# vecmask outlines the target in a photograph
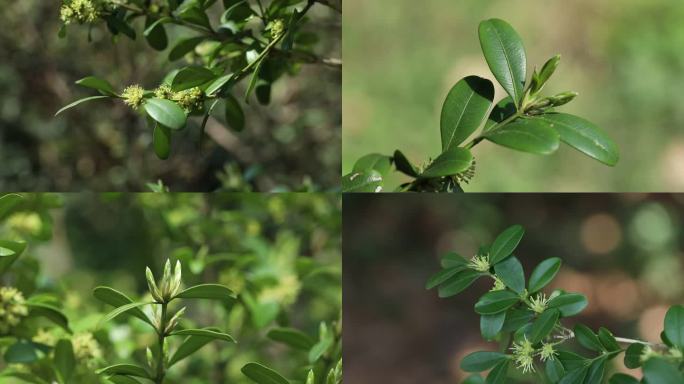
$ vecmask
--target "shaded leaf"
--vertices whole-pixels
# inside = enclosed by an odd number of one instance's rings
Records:
[[[491,81],[475,76],[470,76],[458,81],[448,94],[442,108],[440,124],[442,144],[442,152],[458,146],[474,132],[482,124],[493,101],[494,95],[494,87]]]

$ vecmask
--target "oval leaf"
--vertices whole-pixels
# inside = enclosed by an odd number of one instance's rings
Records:
[[[490,248],[489,253],[490,263],[494,265],[502,261],[507,257],[511,255],[521,240],[524,234],[524,230],[522,226],[518,225],[514,225],[509,227],[500,234],[497,237]]]
[[[506,354],[498,352],[488,351],[478,351],[465,356],[461,361],[460,365],[461,369],[467,372],[481,372],[490,369],[502,361],[508,358]]]
[[[146,101],[145,106],[145,110],[150,117],[162,125],[171,129],[177,130],[181,129],[185,126],[187,118],[182,108],[177,104],[169,100],[153,98]]]
[[[170,154],[171,136],[171,131],[166,127],[157,123],[155,123],[153,134],[153,145],[155,153],[160,159],[164,160],[168,159]]]
[[[684,307],[680,305],[670,307],[666,314],[664,322],[664,332],[668,340],[675,346],[681,349],[684,349]]]
[[[501,127],[484,133],[485,138],[499,145],[513,149],[525,152],[544,155],[553,153],[559,148],[559,134],[550,125],[547,121],[534,118],[519,118]]]
[[[358,159],[354,165],[353,172],[362,172],[368,170],[374,170],[381,174],[384,177],[390,171],[392,158],[391,157],[375,153],[364,156]]]
[[[540,290],[551,282],[559,270],[561,265],[561,260],[558,258],[550,258],[541,262],[533,271],[529,279],[528,290],[530,293],[534,293]]]
[[[382,191],[382,185],[383,179],[381,174],[373,169],[360,172],[352,172],[342,177],[342,192],[370,192],[374,193]]]
[[[290,328],[278,328],[270,330],[267,334],[267,337],[273,340],[287,345],[293,348],[308,351],[315,345],[315,342],[306,334],[298,330]]]
[[[256,363],[249,363],[241,368],[242,373],[256,383],[261,384],[289,384],[289,381],[283,377],[275,371],[260,364]]]
[[[235,343],[236,342],[233,337],[225,333],[219,332],[209,329],[185,329],[171,332],[170,335],[185,336],[201,336],[219,340],[222,340]]]
[[[492,104],[494,96],[494,87],[491,81],[475,76],[470,76],[461,80],[451,89],[446,98],[442,108],[440,124],[442,144],[442,152],[458,146],[472,134],[482,123],[486,116]]]
[[[63,339],[56,344],[54,351],[54,366],[60,383],[69,383],[75,367],[75,358],[72,344],[69,340]]]
[[[561,141],[587,155],[609,166],[615,166],[619,159],[619,151],[617,145],[600,129],[592,123],[582,118],[573,115],[562,113],[549,113],[537,118],[544,120],[559,133]]]
[[[548,309],[541,313],[538,317],[532,324],[530,331],[530,341],[535,344],[545,339],[550,333],[554,328],[560,316],[560,312],[556,309]]]
[[[518,106],[523,96],[524,85],[526,78],[526,53],[521,39],[514,29],[509,24],[502,20],[498,19],[490,19],[480,23],[479,30],[479,37],[482,50],[489,67],[497,80],[508,94],[515,100]]]
[[[475,305],[475,311],[479,314],[495,314],[506,310],[516,304],[520,300],[517,294],[507,290],[502,291],[497,291],[489,292],[482,296]]]
[[[591,329],[586,326],[582,324],[577,324],[574,329],[575,338],[579,344],[588,349],[595,351],[601,351],[604,349],[597,336]]]
[[[190,66],[181,69],[172,80],[171,88],[174,92],[178,92],[202,85],[216,78],[215,74],[209,69],[199,66]]]
[[[506,318],[506,311],[497,314],[489,315],[482,315],[480,321],[480,329],[482,337],[486,340],[491,340],[495,338],[497,334],[501,331]]]
[[[444,298],[453,296],[459,293],[465,289],[472,284],[475,280],[479,278],[482,274],[476,271],[471,270],[463,270],[458,273],[445,282],[440,285],[439,289],[438,294],[440,298]]]
[[[588,305],[588,301],[584,295],[575,293],[564,293],[548,301],[548,308],[555,308],[559,309],[562,317],[568,317],[573,316],[581,312]]]
[[[94,89],[100,91],[103,95],[110,96],[118,96],[112,85],[107,81],[103,79],[93,76],[89,76],[74,82],[78,85],[88,88]]]
[[[507,258],[503,261],[496,264],[494,268],[497,276],[503,281],[506,286],[517,293],[521,293],[525,288],[525,280],[523,268],[519,260],[514,256],[512,256]]]
[[[112,288],[103,286],[99,286],[94,289],[93,296],[97,299],[112,306],[117,307],[133,303],[133,300],[124,294]],[[140,308],[132,308],[127,313],[140,319],[151,325],[153,324]]]
[[[471,166],[473,159],[471,152],[468,149],[455,147],[444,152],[434,160],[420,176],[422,178],[436,178],[455,175],[466,170]]]

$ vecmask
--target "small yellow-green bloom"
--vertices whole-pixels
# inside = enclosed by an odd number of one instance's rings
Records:
[[[145,90],[138,85],[131,85],[126,88],[121,95],[125,104],[137,110],[142,104],[144,100],[144,94]]]
[[[518,369],[522,369],[523,373],[534,372],[534,358],[535,350],[530,341],[525,338],[522,342],[515,342],[512,347],[513,357],[515,363]]]
[[[84,23],[93,23],[100,15],[100,9],[94,0],[70,0],[63,4],[60,10],[60,19],[67,25],[73,22]]]
[[[536,296],[530,299],[530,303],[529,308],[536,313],[542,313],[546,310],[548,302],[548,299],[547,299],[545,294],[541,293]]]
[[[542,361],[545,361],[549,359],[553,360],[555,358],[556,352],[554,349],[554,344],[550,343],[548,344],[543,342],[542,347],[539,356]]]
[[[501,279],[496,276],[494,276],[494,284],[490,291],[500,291],[505,289],[506,288],[505,284]]]
[[[482,272],[488,272],[491,266],[489,262],[489,257],[486,253],[485,255],[477,255],[470,260],[468,264],[468,267],[477,271]]]
[[[155,97],[161,99],[171,100],[174,94],[170,86],[166,84],[163,84],[157,88],[154,92]]]
[[[98,342],[95,339],[91,333],[81,333],[76,335],[72,338],[72,342],[74,353],[76,360],[91,368],[96,366],[97,360],[101,359],[103,354]]]
[[[18,325],[24,317],[28,316],[28,309],[25,304],[25,300],[21,292],[12,287],[2,287],[0,290],[0,334],[7,333],[12,328]]]
[[[186,90],[174,93],[171,99],[176,102],[184,109],[186,113],[190,113],[194,111],[202,108],[204,100],[204,94],[202,90],[198,87],[194,87]]]
[[[280,37],[285,31],[285,25],[283,21],[284,20],[279,19],[274,21],[270,22],[266,29],[270,30],[272,38],[275,39]]]

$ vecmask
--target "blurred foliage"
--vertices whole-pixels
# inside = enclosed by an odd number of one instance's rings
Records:
[[[0,364],[6,371],[18,369],[14,363],[7,366],[7,347],[17,340],[48,345],[45,351],[21,367],[35,373],[50,369],[49,361],[54,355],[50,348],[58,338],[70,338],[75,350],[78,343],[90,345],[91,357],[81,360],[82,382],[98,382],[91,372],[114,362],[145,362],[145,348],[156,337],[144,323],[132,317],[121,317],[98,328],[98,324],[111,307],[100,303],[91,295],[94,287],[104,285],[111,286],[135,299],[150,300],[144,273],[145,266],[160,272],[164,259],[180,260],[183,266],[183,281],[188,286],[212,281],[229,287],[239,296],[235,302],[188,301],[184,327],[217,326],[235,338],[238,344],[211,343],[168,371],[166,383],[250,382],[240,371],[247,362],[255,361],[273,368],[286,377],[304,382],[311,367],[316,373],[316,384],[325,382],[323,372],[334,371],[341,352],[341,216],[341,202],[338,196],[322,194],[288,194],[265,196],[250,194],[112,194],[24,195],[24,202],[14,208],[0,229],[0,238],[11,238],[20,235],[29,240],[29,248],[1,278],[2,285],[16,287],[26,296],[48,297],[68,318],[72,336],[40,319],[22,325],[23,333],[4,335],[0,348],[4,356]],[[273,328],[295,328],[308,336],[317,352],[292,348],[270,336]],[[327,328],[326,333],[318,335],[321,327]]]
[[[54,118],[56,110],[74,100],[89,95],[88,91],[74,86],[73,82],[90,74],[105,78],[115,84],[157,85],[168,71],[188,64],[184,59],[172,64],[167,63],[168,52],[154,52],[142,37],[142,20],[134,24],[140,35],[136,41],[120,38],[113,39],[104,25],[69,29],[67,39],[59,39],[60,19],[60,1],[28,0],[6,4],[0,20],[5,27],[0,33],[0,56],[10,58],[0,63],[0,87],[4,90],[0,102],[0,160],[4,165],[0,173],[0,190],[62,191],[99,190],[145,190],[145,184],[160,179],[172,190],[194,191],[225,190],[257,190],[328,189],[339,185],[341,75],[340,70],[320,65],[298,64],[296,73],[274,84],[270,107],[253,103],[245,108],[247,125],[243,133],[229,130],[221,118],[209,120],[206,131],[211,139],[199,140],[199,121],[181,133],[174,144],[172,160],[161,161],[151,152],[152,130],[147,127],[146,122],[122,103],[94,103]],[[316,3],[308,14],[310,21],[303,33],[320,32],[321,39],[313,44],[313,52],[322,57],[340,57],[340,14],[328,7]],[[245,184],[238,187],[222,183],[228,166],[233,177],[243,179]],[[170,42],[187,36],[187,30],[168,28]],[[218,4],[208,16],[213,20],[222,16]],[[240,84],[236,92],[242,92],[247,85]]]
[[[519,223],[526,228],[525,240],[518,247],[516,254],[527,272],[547,257],[559,257],[565,264],[550,289],[560,288],[585,294],[590,306],[575,320],[596,329],[603,325],[619,336],[659,342],[665,314],[670,305],[684,301],[684,283],[681,278],[684,271],[684,199],[678,195],[603,194],[595,195],[524,194],[518,195],[465,194],[454,196],[430,196],[400,195],[378,196],[345,195],[343,222],[345,272],[343,277],[345,320],[355,336],[346,339],[346,378],[356,383],[375,383],[383,380],[399,384],[421,382],[452,383],[467,377],[459,368],[460,359],[478,349],[497,347],[481,341],[478,315],[473,313],[472,306],[480,295],[491,288],[491,282],[478,283],[457,299],[442,300],[424,289],[424,283],[435,271],[441,256],[454,249],[464,256],[475,255],[480,244],[492,243],[497,232],[513,223]],[[620,367],[621,363],[610,367],[612,373]],[[626,371],[637,376],[639,371]],[[365,364],[372,358],[375,364]]]
[[[684,68],[684,58],[680,53],[684,30],[680,21],[684,11],[684,3],[665,0],[630,0],[554,2],[488,0],[473,2],[395,0],[390,8],[382,1],[347,0],[345,4],[344,47],[345,54],[344,83],[343,172],[349,172],[357,158],[369,152],[390,153],[411,143],[406,155],[410,158],[437,152],[441,144],[433,129],[438,123],[441,102],[451,86],[466,72],[489,77],[486,63],[480,56],[475,31],[479,21],[492,17],[505,18],[524,37],[530,63],[540,62],[558,51],[563,57],[557,81],[550,85],[548,93],[571,88],[581,94],[568,112],[581,114],[603,128],[617,143],[624,155],[615,169],[577,160],[579,155],[572,149],[563,149],[541,162],[533,155],[502,151],[487,143],[477,150],[478,176],[469,186],[468,191],[618,191],[677,190],[684,187],[684,172],[681,164],[684,159],[684,116],[678,102],[679,85],[675,80]],[[504,95],[503,89],[497,88],[497,95]],[[396,178],[397,183],[407,179]]]

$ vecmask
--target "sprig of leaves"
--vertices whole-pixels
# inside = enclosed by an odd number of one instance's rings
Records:
[[[471,152],[473,147],[485,140],[504,147],[533,154],[546,155],[556,152],[562,142],[609,166],[616,166],[620,154],[615,143],[598,127],[581,117],[556,111],[557,108],[570,102],[578,95],[574,92],[564,92],[551,96],[544,96],[540,93],[560,64],[560,56],[554,56],[545,63],[539,71],[535,68],[528,80],[526,53],[521,39],[512,26],[500,19],[491,19],[479,23],[479,38],[484,57],[493,75],[509,96],[494,103],[494,85],[490,80],[476,76],[468,76],[457,82],[449,92],[443,104],[440,121],[441,153],[422,166],[414,165],[399,149],[392,155],[370,154],[358,159],[351,172],[343,176],[343,192],[381,192],[384,188],[384,178],[393,169],[407,176],[412,180],[399,186],[395,191],[434,192],[463,192],[462,185],[468,183],[475,175],[475,159]],[[471,141],[465,142],[479,129],[479,133]]]
[[[665,318],[661,344],[653,344],[636,340],[615,337],[608,329],[602,327],[595,331],[582,324],[576,324],[572,330],[562,325],[565,319],[579,314],[589,303],[583,294],[555,290],[547,296],[542,291],[555,277],[561,266],[560,258],[549,258],[537,265],[526,282],[523,266],[513,253],[524,234],[522,226],[514,225],[502,232],[491,245],[482,247],[473,258],[467,259],[453,252],[441,258],[442,269],[426,282],[426,289],[437,289],[441,298],[451,297],[463,291],[479,278],[488,277],[494,281],[492,289],[480,297],[473,308],[480,316],[480,329],[482,338],[489,341],[498,341],[501,347],[499,351],[478,351],[465,356],[461,362],[461,370],[475,373],[463,382],[493,384],[508,383],[515,378],[535,371],[550,383],[569,384],[599,384],[605,381],[607,362],[624,353],[624,363],[627,368],[642,368],[644,377],[641,383],[684,383],[684,307],[680,305],[670,307]],[[618,373],[608,379],[610,384],[631,384],[641,382],[630,375]],[[565,348],[573,341],[585,351],[580,355]],[[485,379],[477,373],[490,370]]]

